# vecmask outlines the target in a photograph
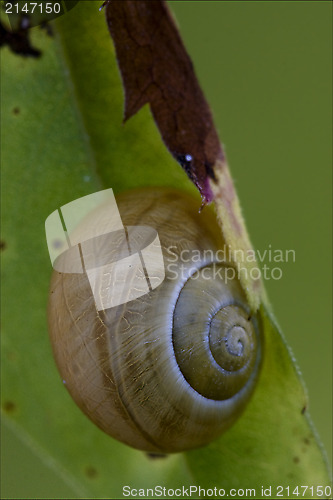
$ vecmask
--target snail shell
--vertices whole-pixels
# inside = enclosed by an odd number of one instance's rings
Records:
[[[157,188],[131,191],[116,198],[124,226],[150,226],[158,232],[165,266],[165,278],[162,284],[148,293],[126,303],[98,312],[86,274],[54,272],[52,276],[48,312],[50,337],[58,369],[72,397],[84,413],[106,433],[132,447],[151,452],[173,453],[202,446],[212,441],[232,425],[242,412],[254,389],[260,366],[262,342],[259,319],[251,313],[243,291],[237,279],[227,279],[228,263],[215,262],[214,254],[225,245],[214,214],[209,208],[198,214],[199,201],[177,190]]]

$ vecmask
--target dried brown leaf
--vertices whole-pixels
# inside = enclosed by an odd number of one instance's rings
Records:
[[[160,0],[146,1],[111,0],[106,3],[106,18],[114,42],[125,91],[125,120],[134,115],[144,104],[149,103],[154,118],[164,141],[170,152],[181,165],[198,188],[206,203],[213,199],[213,194],[208,181],[209,178],[215,180],[214,166],[218,159],[223,160],[222,150],[209,107],[197,80],[192,63],[186,51],[166,4]]]

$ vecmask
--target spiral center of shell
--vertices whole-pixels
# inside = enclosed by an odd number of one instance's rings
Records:
[[[179,367],[188,383],[198,392],[208,398],[218,400],[229,399],[245,386],[251,375],[257,360],[258,349],[257,334],[248,312],[241,287],[237,280],[232,280],[217,279],[212,266],[206,266],[203,272],[203,279],[188,279],[180,292],[173,316],[173,342],[175,354]],[[211,278],[208,282],[207,277],[211,271]]]
[[[227,335],[224,340],[227,348],[230,353],[235,356],[242,356],[244,351],[244,344],[245,340],[244,338],[246,334],[245,330],[240,326],[234,326],[228,331]]]

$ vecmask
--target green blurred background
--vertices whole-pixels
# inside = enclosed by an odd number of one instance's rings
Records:
[[[331,242],[332,86],[332,3],[324,1],[269,2],[265,1],[172,1],[171,6],[201,83],[213,111],[216,124],[227,154],[253,244],[261,253],[267,249],[295,250],[296,262],[277,264],[265,262],[270,267],[280,266],[283,273],[282,280],[266,280],[266,287],[275,315],[296,358],[308,389],[312,418],[332,464],[332,412],[331,259],[332,251]],[[44,464],[9,429],[2,427],[2,498],[46,498],[51,490],[53,497],[73,496],[72,490],[55,475],[49,465]]]

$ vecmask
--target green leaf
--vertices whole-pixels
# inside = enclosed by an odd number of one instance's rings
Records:
[[[115,191],[140,185],[155,184],[187,184],[186,177],[167,153],[147,111],[137,116],[125,128],[121,127],[123,98],[112,46],[103,15],[94,3],[86,3],[58,20],[55,36],[50,37],[38,27],[31,31],[32,44],[42,50],[40,59],[16,57],[6,47],[3,52],[3,141],[6,145],[2,152],[3,178],[6,188],[3,192],[3,239],[5,247],[3,254],[3,283],[6,293],[3,298],[2,366],[5,383],[2,392],[2,410],[18,432],[25,431],[31,438],[29,444],[66,479],[78,496],[120,496],[123,483],[150,485],[152,473],[156,483],[182,484],[189,481],[182,456],[174,456],[164,461],[151,459],[110,439],[89,422],[75,406],[64,389],[54,364],[47,334],[46,313],[49,281],[52,269],[46,246],[44,223],[47,216],[62,204],[110,185]],[[161,168],[159,175],[153,175],[155,164],[170,165],[167,171]],[[135,169],[136,175],[128,175]],[[174,174],[169,173],[174,165]]]
[[[57,20],[52,37],[39,27],[31,30],[32,45],[42,51],[41,58],[26,58],[13,54],[8,47],[3,49],[2,114],[2,142],[3,228],[2,277],[3,281],[2,354],[3,385],[2,390],[2,412],[11,428],[72,487],[73,497],[116,498],[122,496],[122,486],[128,484],[135,488],[153,487],[158,484],[171,488],[200,484],[204,486],[243,487],[259,488],[263,485],[328,484],[328,477],[322,456],[306,418],[301,412],[305,403],[304,391],[282,341],[264,312],[265,334],[265,354],[263,370],[256,394],[238,423],[217,442],[206,448],[182,455],[154,460],[111,439],[96,428],[78,410],[63,387],[53,361],[47,333],[46,308],[51,267],[45,240],[44,221],[49,214],[64,203],[106,187],[112,187],[116,192],[128,188],[147,185],[171,185],[194,191],[186,176],[166,151],[147,109],[143,109],[122,128],[123,97],[113,49],[103,15],[98,10],[98,3],[84,2]]]
[[[305,391],[290,355],[272,319],[262,306],[261,312],[265,337],[262,372],[254,395],[242,417],[232,428],[219,439],[204,449],[186,453],[187,459],[193,474],[204,487],[209,488],[212,484],[227,491],[233,488],[255,490],[254,498],[265,498],[261,490],[271,487],[271,496],[275,497],[282,485],[285,497],[288,486],[291,493],[298,485],[312,485],[315,492],[317,486],[329,485],[326,462],[321,448],[318,444],[306,410],[308,404]],[[307,491],[305,497],[311,498],[311,492]]]

